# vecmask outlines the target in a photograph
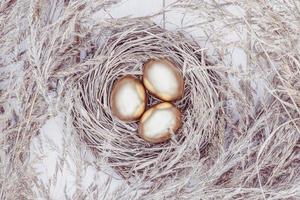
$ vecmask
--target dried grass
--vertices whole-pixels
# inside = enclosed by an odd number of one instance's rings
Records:
[[[142,21],[133,21],[133,23],[127,24],[115,29],[103,44],[92,55],[87,72],[76,81],[74,104],[73,116],[76,129],[92,148],[99,151],[102,156],[126,178],[137,177],[151,182],[163,177],[173,175],[186,168],[190,168],[187,164],[188,160],[198,160],[203,156],[201,152],[210,144],[216,135],[221,135],[224,130],[224,119],[222,110],[223,96],[220,91],[225,90],[226,80],[219,75],[215,66],[207,64],[203,51],[197,44],[179,33],[165,31],[156,25]],[[117,120],[111,115],[109,98],[113,83],[123,75],[132,74],[141,77],[143,63],[150,58],[163,58],[171,59],[181,70],[185,80],[185,98],[175,103],[183,112],[183,118],[184,124],[178,135],[174,135],[172,141],[153,146],[137,136],[137,123],[127,124]],[[159,100],[153,98],[149,102],[150,106]]]
[[[5,0],[0,3],[0,148],[0,199],[35,199],[39,197],[51,198],[50,183],[39,182],[38,175],[31,167],[29,160],[29,145],[47,118],[54,116],[61,110],[66,116],[65,124],[76,134],[72,135],[78,144],[91,148],[99,161],[93,165],[100,168],[113,167],[128,183],[114,192],[107,190],[111,185],[110,179],[100,185],[91,185],[88,192],[84,192],[78,181],[73,199],[178,199],[300,199],[300,193],[300,121],[300,106],[299,39],[300,21],[299,2],[291,0],[255,1],[178,1],[165,9],[172,11],[178,9],[195,14],[198,21],[183,27],[181,31],[167,31],[150,22],[148,17],[135,19],[129,18],[114,19],[107,17],[95,20],[95,12],[107,12],[114,1],[23,1]],[[129,73],[141,77],[142,62],[151,57],[168,57],[180,66],[186,81],[185,98],[176,104],[183,110],[184,124],[178,136],[174,136],[170,142],[156,145],[148,145],[136,135],[137,124],[125,124],[111,117],[108,99],[113,82],[119,77]],[[231,46],[239,46],[247,53],[247,67],[235,69],[226,61]],[[192,28],[201,29],[204,34],[197,41],[207,39],[214,51],[210,53],[201,48],[187,33]],[[242,43],[225,41],[228,32],[245,39]],[[78,169],[91,163],[78,163],[84,156],[79,156],[75,158]],[[229,11],[230,6],[243,11],[241,16]],[[150,104],[156,103],[157,99],[151,99]],[[246,37],[240,31],[245,29]]]

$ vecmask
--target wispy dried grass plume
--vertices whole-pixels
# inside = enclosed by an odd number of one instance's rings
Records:
[[[165,7],[166,13],[178,10],[193,15],[193,20],[172,31],[164,29],[151,21],[152,15],[141,18],[113,18],[108,14],[112,6],[120,1],[98,1],[94,0],[74,1],[24,1],[2,0],[0,5],[0,199],[52,199],[52,188],[63,165],[57,164],[56,173],[49,182],[40,181],[40,175],[33,167],[38,160],[33,160],[30,145],[41,133],[41,128],[46,120],[62,113],[65,137],[70,141],[74,141],[74,148],[71,153],[75,164],[75,192],[70,195],[66,191],[62,199],[230,199],[300,199],[300,63],[299,58],[300,2],[291,0],[255,1],[178,1]],[[109,97],[113,83],[122,75],[131,74],[141,78],[142,63],[152,57],[167,57],[178,65],[185,78],[185,97],[176,104],[183,112],[184,124],[179,133],[166,143],[150,145],[136,135],[137,123],[126,124],[111,117]],[[111,192],[112,177],[99,184],[95,182],[84,190],[81,170],[92,166],[100,170],[111,168],[126,182]],[[236,46],[245,58],[245,66],[236,67],[230,54]],[[90,149],[97,161],[91,162],[84,156],[83,149]],[[65,150],[58,163],[66,161]],[[151,97],[149,106],[158,101]],[[72,146],[66,140],[62,146]]]

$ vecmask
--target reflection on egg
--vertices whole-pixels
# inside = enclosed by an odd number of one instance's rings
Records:
[[[116,82],[112,89],[110,101],[112,114],[121,120],[127,122],[132,122],[138,120],[144,112],[146,107],[146,93],[144,87],[140,81],[140,80],[130,75],[126,75]]]
[[[143,82],[146,89],[152,94],[158,98],[165,101],[173,101],[182,98],[184,91],[184,81],[182,75],[178,69],[173,63],[166,59],[150,59],[144,64],[143,73]]]
[[[170,139],[172,133],[176,133],[176,131],[180,128],[182,124],[181,117],[181,112],[174,106],[170,103],[166,102],[158,104],[157,104],[153,106],[144,113],[140,121],[139,128],[139,133],[140,137],[141,137],[147,141],[153,143],[158,143],[163,142],[169,139]]]

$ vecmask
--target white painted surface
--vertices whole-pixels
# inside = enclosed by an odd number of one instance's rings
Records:
[[[156,14],[162,12],[163,4],[163,0],[123,0],[121,3],[115,6],[110,10],[109,15],[114,18],[129,17],[144,17],[149,15],[153,16],[152,20],[156,23],[160,25],[162,25],[163,21],[163,18],[161,14]]]

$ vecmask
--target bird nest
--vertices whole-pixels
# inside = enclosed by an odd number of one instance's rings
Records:
[[[178,1],[165,7],[162,12],[140,18],[127,17],[113,18],[113,5],[120,5],[123,1],[101,1],[95,0],[63,1],[21,1],[5,0],[0,3],[0,189],[0,199],[62,199],[56,188],[62,189],[67,199],[250,199],[300,199],[299,189],[300,165],[300,58],[299,24],[300,14],[298,10],[300,1],[194,1]],[[174,104],[182,111],[183,125],[177,134],[168,141],[160,144],[150,144],[140,138],[137,133],[138,123],[124,123],[111,116],[110,95],[113,84],[122,76],[129,74],[141,78],[142,64],[150,58],[168,58],[178,66],[185,78],[185,97]],[[147,20],[162,14],[166,26],[169,12],[173,17],[173,12],[184,11],[180,29],[195,33],[198,42],[207,42],[211,57],[223,65],[222,69],[208,59],[203,49],[185,33],[165,30]],[[86,187],[82,180],[89,179],[90,173],[84,173],[88,167],[101,171],[105,170],[106,165],[112,167],[129,182],[114,190],[114,182],[104,180],[95,173],[93,181]],[[62,115],[63,137],[58,149],[52,142],[61,140],[53,135],[43,143],[39,138],[44,134],[41,129],[48,118]],[[36,163],[46,166],[43,158],[53,155],[52,151],[39,154],[39,150],[47,149],[48,145],[58,154],[53,175],[46,180]],[[97,155],[97,161],[89,162],[84,143]],[[72,124],[82,140],[73,140]],[[160,101],[154,98],[149,98],[148,107]],[[38,151],[31,147],[36,138],[39,142]],[[244,64],[238,67],[235,57],[241,57]],[[68,174],[74,175],[74,185],[69,181]],[[67,183],[64,188],[63,179]]]
[[[207,155],[207,150],[213,142],[218,139],[218,134],[224,130],[222,104],[222,76],[206,57],[203,49],[194,41],[184,33],[168,31],[152,23],[141,21],[121,26],[117,29],[107,33],[106,39],[99,42],[98,50],[91,51],[88,56],[92,57],[92,61],[83,76],[77,79],[74,89],[76,96],[72,113],[76,130],[83,140],[92,148],[96,155],[102,158],[121,175],[128,180],[132,177],[139,177],[145,180],[152,180],[174,174],[189,168],[189,163],[199,160]],[[177,134],[172,136],[171,140],[160,144],[150,144],[139,137],[137,133],[138,123],[125,123],[112,116],[110,105],[110,96],[113,84],[121,77],[129,74],[141,78],[142,74],[143,63],[151,58],[167,58],[176,64],[183,75],[185,81],[184,98],[174,103],[182,112],[183,124]],[[148,101],[148,107],[160,101],[152,96]]]

